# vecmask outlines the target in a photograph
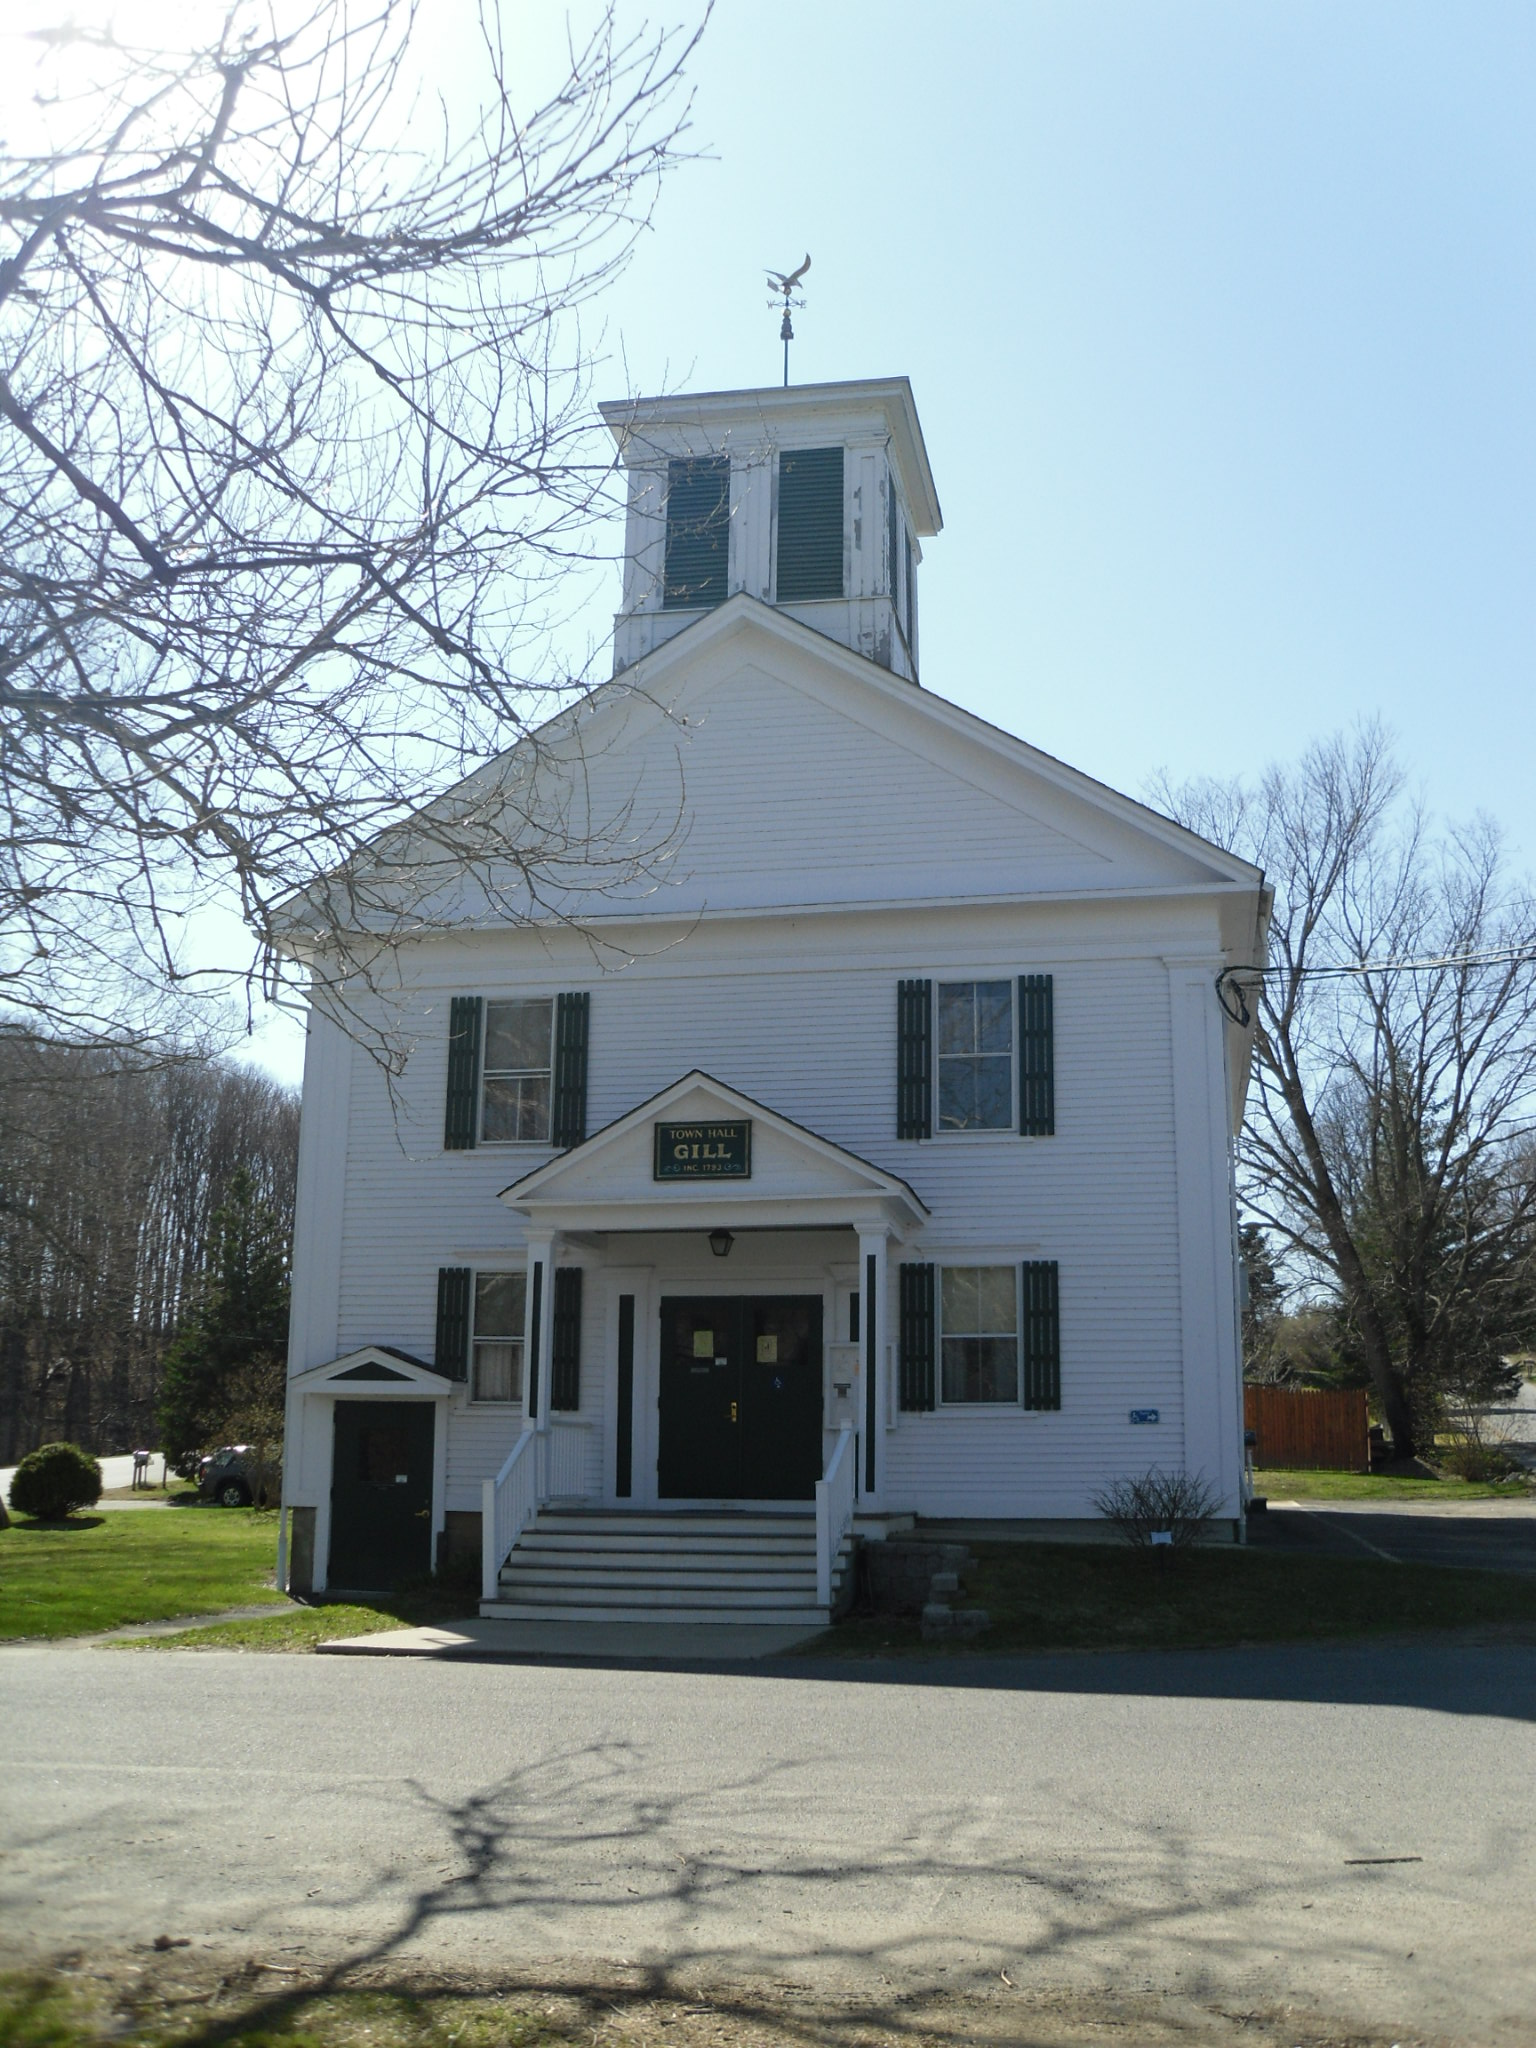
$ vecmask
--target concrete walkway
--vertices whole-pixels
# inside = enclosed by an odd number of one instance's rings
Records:
[[[319,1654],[361,1657],[397,1657],[480,1662],[564,1662],[584,1660],[611,1666],[692,1663],[738,1663],[781,1655],[823,1633],[820,1624],[809,1628],[755,1623],[725,1624],[522,1622],[476,1617],[444,1626],[390,1629],[319,1644]]]

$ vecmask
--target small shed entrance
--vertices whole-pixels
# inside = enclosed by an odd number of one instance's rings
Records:
[[[431,1401],[396,1400],[387,1402],[336,1400],[335,1411],[329,1586],[359,1590],[388,1590],[405,1578],[429,1573],[431,1566],[434,1419]]]

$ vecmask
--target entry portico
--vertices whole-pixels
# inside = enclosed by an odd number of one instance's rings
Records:
[[[908,1183],[697,1069],[502,1192],[500,1200],[527,1220],[527,1424],[547,1433],[555,1419],[554,1314],[543,1313],[559,1272],[579,1269],[603,1295],[599,1326],[608,1333],[603,1380],[603,1497],[638,1507],[677,1501],[808,1499],[841,1429],[850,1427],[858,1439],[860,1491],[869,1507],[879,1506],[882,1435],[893,1418],[890,1334],[885,1328],[888,1250],[920,1231],[929,1211]]]

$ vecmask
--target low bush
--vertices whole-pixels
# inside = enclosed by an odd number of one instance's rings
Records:
[[[74,1443],[62,1442],[44,1445],[22,1459],[12,1479],[9,1500],[14,1511],[37,1520],[60,1520],[98,1501],[103,1487],[99,1464]]]
[[[1476,1482],[1494,1482],[1514,1478],[1523,1472],[1523,1466],[1503,1444],[1465,1437],[1437,1447],[1434,1455],[1436,1464],[1456,1478]]]
[[[1152,1548],[1154,1536],[1165,1535],[1173,1548],[1183,1548],[1199,1540],[1215,1516],[1220,1499],[1200,1474],[1166,1473],[1155,1467],[1141,1476],[1117,1478],[1093,1499],[1096,1509],[1114,1524],[1118,1533],[1135,1548]]]

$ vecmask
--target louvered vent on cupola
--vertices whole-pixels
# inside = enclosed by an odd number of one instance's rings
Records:
[[[785,451],[779,458],[776,595],[780,603],[844,596],[844,448],[840,446]]]
[[[728,560],[730,496],[730,458],[725,456],[669,461],[663,601],[663,608],[708,607],[723,603],[728,593]]]

